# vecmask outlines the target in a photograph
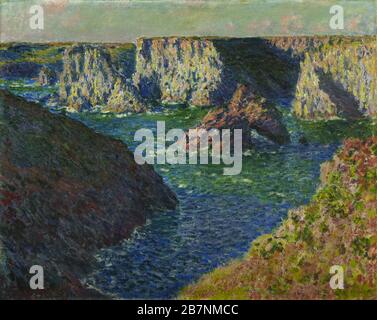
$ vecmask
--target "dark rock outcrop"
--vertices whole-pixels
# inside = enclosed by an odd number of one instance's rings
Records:
[[[178,200],[151,166],[136,164],[132,154],[122,142],[96,133],[82,124],[60,115],[52,114],[38,104],[30,103],[1,89],[0,97],[0,298],[23,297],[63,297],[86,296],[78,279],[90,269],[94,262],[93,253],[100,248],[117,242],[129,236],[135,227],[144,223],[148,213],[152,210],[173,209]],[[45,290],[32,291],[29,287],[29,268],[33,265],[44,266]]]
[[[40,71],[38,77],[38,83],[42,86],[47,86],[54,85],[57,81],[57,73],[51,68],[49,68],[45,66],[43,66]]]
[[[57,81],[57,74],[61,73],[62,65],[62,53],[67,45],[61,44],[40,44],[30,43],[26,44],[6,43],[1,43],[0,54],[0,78],[8,80],[27,80],[25,81],[35,80],[42,85],[47,85],[46,81],[47,79],[48,85],[54,85]]]
[[[243,137],[243,147],[248,148],[252,147],[251,130],[256,130],[261,135],[278,144],[284,144],[290,141],[289,133],[283,123],[281,113],[277,110],[275,106],[268,102],[263,98],[254,93],[250,86],[244,85],[239,85],[234,95],[227,108],[220,108],[210,112],[206,115],[198,129],[204,129],[208,130],[213,129],[242,129]]]
[[[3,78],[7,79],[28,78],[30,79],[38,77],[40,71],[42,66],[36,63],[30,62],[11,62],[0,67],[0,77]]]

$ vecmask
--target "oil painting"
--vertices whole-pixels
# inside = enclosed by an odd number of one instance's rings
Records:
[[[278,1],[249,0],[241,1],[72,1],[68,0],[14,1],[0,1],[1,24],[0,63],[0,299],[177,299],[182,300],[377,299],[377,66],[376,9],[374,1]]]

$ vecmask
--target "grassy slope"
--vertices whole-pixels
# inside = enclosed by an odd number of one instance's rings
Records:
[[[198,283],[186,287],[180,294],[180,298],[187,299],[330,299],[344,298],[351,299],[377,299],[377,137],[372,137],[363,141],[356,139],[346,140],[343,147],[330,162],[325,163],[322,167],[322,185],[308,205],[291,211],[288,217],[278,229],[271,234],[264,235],[254,241],[249,253],[242,259],[234,261],[228,265],[217,269],[201,278]],[[329,285],[330,275],[329,270],[332,265],[344,266],[345,290],[332,290]]]

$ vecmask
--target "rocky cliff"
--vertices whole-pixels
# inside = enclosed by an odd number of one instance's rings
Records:
[[[60,76],[59,101],[70,109],[78,111],[89,110],[96,110],[118,112],[139,112],[144,110],[144,105],[136,89],[121,73],[116,70],[112,63],[110,55],[106,48],[102,46],[88,45],[75,45],[65,50],[63,58],[63,70]]]
[[[209,274],[202,277],[199,282],[184,289],[180,297],[186,299],[377,299],[377,235],[376,231],[377,219],[377,137],[371,137],[363,141],[356,139],[346,140],[343,147],[335,156],[333,160],[323,165],[321,170],[322,184],[316,194],[308,205],[291,211],[280,227],[271,234],[263,235],[254,241],[248,254],[242,259],[234,261],[227,266],[219,268]],[[332,266],[343,267],[344,281],[344,289],[333,290],[330,286],[330,280],[334,273],[330,273]]]
[[[340,118],[353,119],[365,116],[373,117],[377,115],[377,48],[376,41],[373,37],[359,38],[339,38],[330,37],[322,41],[317,41],[315,46],[308,45],[308,49],[303,51],[300,66],[300,74],[297,84],[293,110],[296,116],[306,119],[321,119]]]
[[[132,44],[110,45],[7,45],[5,50],[0,50],[0,77],[7,78],[39,78],[41,84],[54,84],[56,76],[52,76],[45,70],[60,73],[60,104],[68,106],[72,110],[94,110],[122,112],[126,111],[139,112],[147,109],[145,101],[152,103],[185,103],[203,106],[215,106],[222,107],[228,103],[239,84],[246,84],[251,86],[256,93],[269,100],[290,101],[294,98],[293,111],[297,117],[308,119],[327,119],[337,117],[353,119],[365,116],[375,116],[377,95],[376,75],[377,71],[376,44],[375,37],[287,37],[234,39],[182,37],[154,38],[143,38],[138,40],[136,46]]]
[[[63,298],[86,295],[78,279],[86,273],[94,263],[93,253],[100,248],[114,243],[129,236],[135,227],[145,222],[147,214],[152,210],[171,209],[176,205],[176,197],[163,182],[161,177],[148,165],[140,166],[135,163],[133,155],[122,142],[98,134],[80,123],[59,115],[53,115],[39,105],[28,102],[1,90],[0,95],[0,298],[29,297],[56,297]],[[33,265],[39,265],[44,268],[45,282],[45,290],[32,291],[29,286],[29,268]]]
[[[221,106],[228,103],[239,84],[249,84],[267,98],[275,98],[292,94],[296,78],[295,63],[281,59],[263,39],[231,39],[170,37],[166,38],[139,39],[134,50],[132,46],[96,45],[75,45],[66,49],[63,57],[64,67],[60,79],[60,101],[74,110],[91,110],[98,105],[102,105],[102,111],[143,111],[143,101],[159,103],[174,103],[191,104],[199,106]]]
[[[133,79],[142,96],[148,99],[159,100],[170,103],[187,103],[202,106],[220,106],[228,102],[239,84],[251,84],[255,90],[268,97],[285,96],[291,92],[295,79],[295,69],[293,63],[284,61],[277,56],[264,40],[255,38],[247,39],[190,38],[173,38],[139,39],[137,43],[135,73]]]
[[[144,110],[139,96],[150,102],[179,103],[187,103],[200,106],[222,106],[228,103],[240,83],[252,86],[253,90],[269,100],[288,98],[294,98],[293,111],[297,117],[307,119],[328,119],[336,117],[350,119],[376,115],[377,85],[377,74],[376,42],[374,37],[295,37],[234,39],[170,37],[166,38],[138,39],[135,51],[127,50],[120,60],[127,60],[126,73],[120,76],[114,66],[125,62],[111,63],[105,52],[105,48],[68,49],[65,55],[65,66],[61,80],[60,97],[76,110],[91,108],[98,104],[107,106],[102,110],[121,111],[125,110],[136,111]],[[88,76],[79,76],[78,72]]]
[[[143,97],[154,100],[159,100],[169,103],[188,103],[200,106],[217,105],[222,103],[228,99],[232,89],[231,77],[219,54],[212,41],[206,39],[182,38],[176,38],[139,39],[137,43],[136,58],[136,71],[134,75],[134,82]]]

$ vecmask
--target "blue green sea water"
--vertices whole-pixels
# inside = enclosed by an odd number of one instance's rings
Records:
[[[179,205],[176,210],[151,214],[146,225],[138,228],[130,238],[114,246],[102,250],[96,254],[98,265],[92,274],[85,279],[87,284],[105,293],[119,298],[136,299],[174,298],[182,287],[198,279],[201,275],[246,253],[251,243],[257,236],[271,231],[286,217],[288,210],[307,203],[319,185],[320,164],[331,158],[344,137],[369,135],[376,127],[367,121],[351,123],[340,120],[324,122],[308,123],[297,121],[291,116],[286,102],[282,102],[281,107],[286,124],[292,136],[292,142],[284,146],[277,146],[255,135],[256,147],[244,153],[242,174],[234,176],[224,176],[222,165],[156,165],[155,168],[176,194],[179,200]],[[85,124],[100,133],[120,139],[132,149],[140,142],[134,142],[134,133],[141,128],[148,128],[156,131],[156,121],[165,121],[167,129],[174,128],[187,129],[196,126],[208,110],[199,108],[183,106],[162,106],[157,110],[148,114],[128,115],[124,114],[76,113],[67,115]],[[29,99],[37,101],[47,93],[39,88],[27,83],[7,84],[1,86],[8,86],[12,91]],[[303,134],[308,142],[302,145],[298,141]]]

